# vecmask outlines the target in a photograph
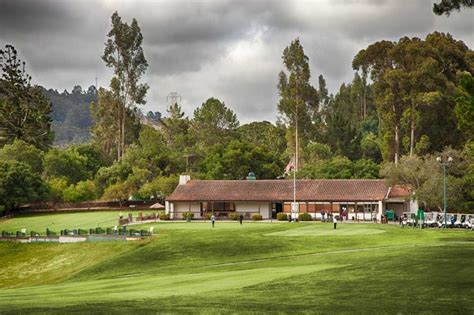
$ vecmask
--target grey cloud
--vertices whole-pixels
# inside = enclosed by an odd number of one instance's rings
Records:
[[[110,24],[110,16],[116,9],[126,22],[136,17],[143,33],[145,54],[150,66],[145,78],[151,87],[146,108],[164,111],[166,96],[170,91],[178,91],[183,97],[183,106],[188,114],[209,97],[216,96],[226,102],[244,122],[256,119],[275,120],[278,95],[276,84],[278,72],[282,69],[281,52],[295,38],[299,36],[310,59],[313,81],[316,85],[318,74],[324,74],[332,93],[337,90],[342,82],[352,80],[351,62],[354,55],[372,42],[383,39],[396,40],[405,35],[423,37],[435,30],[450,32],[469,46],[473,44],[473,11],[465,10],[453,13],[449,18],[434,16],[431,11],[432,3],[424,1],[370,0],[304,1],[276,0],[254,1],[146,1],[138,2],[34,0],[0,0],[0,46],[10,42],[16,46],[31,72],[34,81],[59,90],[69,89],[75,84],[87,86],[93,83],[96,71],[101,85],[108,85],[110,74],[100,59]],[[228,58],[240,43],[248,43],[247,50],[259,49],[263,51],[244,57],[245,61]],[[262,42],[256,46],[252,44],[256,37]],[[240,51],[244,56],[248,51]]]

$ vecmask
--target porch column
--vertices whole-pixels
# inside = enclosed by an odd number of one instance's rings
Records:
[[[354,210],[356,221],[359,222],[358,213],[358,204],[359,203],[355,202]]]
[[[383,201],[378,201],[378,205],[377,220],[380,221],[383,214]]]

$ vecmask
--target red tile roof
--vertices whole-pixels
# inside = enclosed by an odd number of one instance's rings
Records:
[[[293,201],[293,180],[192,180],[184,185],[178,185],[174,192],[166,200],[172,202],[179,201]],[[301,201],[375,201],[383,200],[387,194],[388,190],[384,180],[354,179],[344,180],[341,179],[337,180],[296,180],[296,200]]]
[[[396,185],[392,187],[391,187],[388,198],[400,198],[407,197],[411,196],[412,192],[411,188],[407,186]]]

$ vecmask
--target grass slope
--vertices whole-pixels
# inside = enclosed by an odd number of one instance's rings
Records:
[[[435,230],[401,229],[397,226],[364,224],[340,224],[335,232],[331,224],[274,222],[270,223],[252,223],[218,222],[213,230],[208,222],[169,222],[143,225],[144,229],[153,224],[158,235],[151,239],[134,243],[26,244],[0,243],[0,312],[43,312],[54,313],[77,312],[134,312],[207,313],[290,312],[395,313],[474,313],[474,277],[471,264],[474,258],[474,232],[461,230]],[[21,218],[0,223],[0,230],[7,226],[15,226],[15,220],[22,220],[21,225],[28,224],[28,219],[39,229],[55,218]],[[76,224],[78,219],[73,213],[62,218],[64,224]],[[95,213],[87,213],[80,219],[84,222],[93,222]],[[97,222],[105,218],[98,216]]]

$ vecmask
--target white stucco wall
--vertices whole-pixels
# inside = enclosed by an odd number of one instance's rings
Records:
[[[198,202],[174,202],[173,205],[174,214],[173,218],[176,219],[181,219],[182,217],[182,213],[189,212],[193,213],[194,214],[194,218],[201,218],[200,211],[200,203]]]
[[[247,213],[252,214],[259,213],[262,215],[263,219],[269,219],[271,216],[270,202],[235,202],[236,212],[243,213]]]

